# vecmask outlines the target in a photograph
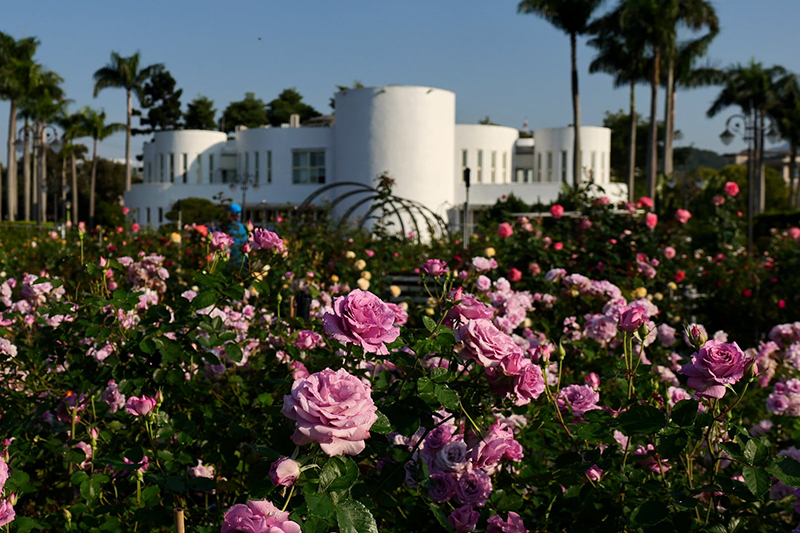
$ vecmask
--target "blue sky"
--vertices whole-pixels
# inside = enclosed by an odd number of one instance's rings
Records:
[[[392,3],[361,0],[254,0],[210,1],[142,0],[134,2],[39,0],[34,7],[28,2],[4,2],[0,30],[16,37],[35,36],[41,40],[37,60],[61,75],[74,109],[87,105],[107,110],[110,120],[124,122],[124,91],[109,88],[93,99],[93,72],[107,63],[112,49],[126,56],[139,49],[144,64],[164,63],[184,92],[183,105],[200,93],[213,99],[220,114],[230,101],[241,99],[248,90],[268,102],[285,87],[296,87],[309,103],[325,114],[330,111],[327,103],[337,84],[348,84],[357,79],[368,85],[401,84],[434,86],[454,91],[457,96],[457,121],[471,124],[488,115],[499,124],[520,127],[526,118],[532,128],[562,126],[571,122],[568,38],[537,17],[517,14],[515,0],[407,0]],[[715,0],[722,31],[711,47],[709,58],[721,66],[755,59],[767,65],[778,64],[800,73],[799,0]],[[730,112],[709,120],[704,114],[719,89],[709,88],[679,93],[676,126],[685,134],[679,144],[724,151],[718,137]],[[604,112],[628,107],[628,90],[614,90],[610,75],[588,75],[587,68],[594,52],[581,41],[578,51],[583,124],[600,126]],[[118,134],[101,144],[100,153],[107,158],[124,156],[124,135]],[[8,102],[0,102],[0,146],[6,146]],[[649,111],[649,88],[641,87],[636,94],[640,111]],[[134,153],[139,153],[144,137],[134,137]],[[744,147],[738,140],[728,150]],[[663,114],[663,97],[658,106]],[[4,147],[0,160],[6,160]]]

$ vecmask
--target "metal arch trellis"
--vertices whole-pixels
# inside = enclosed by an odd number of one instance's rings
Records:
[[[450,235],[446,222],[429,208],[415,201],[391,195],[391,184],[379,178],[381,184],[376,188],[357,182],[339,182],[323,186],[311,193],[298,207],[301,212],[311,209],[315,201],[338,189],[345,189],[326,204],[327,209],[332,212],[336,207],[346,201],[352,201],[337,224],[342,227],[358,209],[371,202],[366,212],[361,216],[357,227],[362,230],[368,221],[373,220],[379,223],[395,219],[404,237],[408,236],[404,217],[411,221],[414,231],[414,237],[419,243],[422,238],[421,225],[423,221],[431,237],[436,238],[446,237]]]

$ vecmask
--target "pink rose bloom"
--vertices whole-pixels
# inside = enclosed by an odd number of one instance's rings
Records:
[[[682,224],[686,224],[691,217],[691,213],[687,210],[683,209],[678,209],[675,214],[676,220]]]
[[[155,398],[144,395],[141,398],[133,396],[129,398],[125,406],[128,413],[134,416],[144,416],[150,413],[155,407],[157,402]]]
[[[488,433],[473,449],[471,454],[472,464],[474,468],[478,468],[484,470],[491,475],[499,469],[501,461],[506,460],[518,461],[522,459],[523,455],[521,446],[514,438],[513,432],[507,429],[506,425],[493,424],[490,428]]]
[[[131,210],[127,207],[123,207],[122,210],[123,215],[128,215],[130,211]]]
[[[297,479],[300,475],[300,468],[298,463],[289,457],[283,457],[272,463],[269,474],[271,481],[277,486],[291,486]]]
[[[437,503],[442,503],[450,500],[455,493],[458,481],[457,475],[449,472],[435,472],[430,475],[430,479],[434,482],[434,486],[430,490],[428,495],[430,499]]]
[[[0,503],[0,527],[9,524],[15,520],[15,512],[12,505],[11,501],[7,499],[1,502]]]
[[[482,257],[474,257],[472,261],[472,265],[474,269],[480,272],[496,269],[498,265],[496,260],[492,258],[490,259]]]
[[[521,280],[522,276],[522,272],[519,270],[515,268],[511,268],[508,273],[508,280],[512,282],[517,282]]]
[[[473,296],[467,294],[463,294],[460,288],[451,293],[449,297],[456,301],[461,301],[457,304],[447,313],[447,319],[457,323],[464,323],[471,320],[482,319],[490,320],[494,317],[495,309],[485,304]]]
[[[491,287],[491,281],[488,277],[484,275],[480,275],[476,281],[476,287],[479,291],[483,292],[488,291]]]
[[[422,265],[421,270],[425,273],[431,276],[439,276],[444,274],[448,272],[447,262],[439,259],[429,259]]]
[[[408,313],[400,305],[390,302],[385,303],[389,309],[394,313],[395,319],[394,325],[401,326],[406,324],[408,320]]]
[[[125,396],[119,392],[118,386],[114,380],[110,380],[106,388],[101,395],[100,399],[109,405],[108,413],[112,414],[125,406],[126,402]]]
[[[504,521],[497,515],[491,516],[488,521],[486,533],[527,533],[528,531],[521,518],[517,513],[510,511],[508,514],[508,520]]]
[[[708,340],[692,357],[691,362],[681,368],[680,373],[689,376],[687,385],[696,391],[696,397],[715,398],[722,398],[726,390],[725,385],[734,384],[742,378],[745,369],[753,360],[746,357],[744,353],[736,343],[725,343],[714,340]]]
[[[212,234],[211,248],[215,250],[224,250],[230,247],[234,242],[233,238],[221,231],[217,231]]]
[[[513,385],[514,399],[513,403],[518,406],[527,405],[531,400],[539,397],[545,388],[545,384],[543,374],[541,368],[533,363],[522,366],[521,372],[513,377],[514,383]]]
[[[640,207],[645,207],[649,209],[653,208],[653,201],[650,197],[644,196],[639,198],[638,205]]]
[[[587,218],[583,218],[580,223],[579,228],[581,232],[584,232],[591,228],[593,224],[592,221]]]
[[[676,255],[676,250],[671,246],[667,246],[664,250],[663,254],[666,259],[673,259]]]
[[[585,475],[588,479],[594,482],[598,482],[601,478],[603,471],[597,465],[593,465],[588,469],[586,470]]]
[[[539,263],[531,263],[528,268],[529,271],[532,276],[538,276],[541,272],[541,267],[537,264]]]
[[[642,325],[646,323],[649,318],[647,310],[643,307],[636,305],[627,306],[620,309],[619,328],[625,332],[632,333],[638,330]]]
[[[650,229],[654,229],[657,225],[658,221],[658,217],[655,213],[649,212],[648,212],[645,217],[645,225]]]
[[[379,298],[375,294],[356,289],[345,296],[337,297],[333,303],[333,312],[325,313],[322,318],[324,329],[329,336],[343,343],[353,343],[362,347],[365,352],[381,355],[390,354],[384,343],[395,341],[399,335],[399,328],[395,326],[396,317],[394,312]]]
[[[149,465],[149,459],[146,455],[142,457],[141,461],[137,462],[132,461],[126,457],[123,458],[123,463],[127,465],[132,465],[137,467],[135,468],[126,469],[126,470],[144,472],[148,469]]]
[[[565,211],[563,207],[564,206],[558,205],[560,204],[555,204],[550,208],[550,212],[553,218],[558,219],[560,219],[563,215]]]
[[[308,377],[310,374],[305,366],[302,362],[298,361],[292,361],[290,364],[290,369],[292,372],[292,379],[296,380]]]
[[[466,505],[454,510],[448,517],[448,521],[455,531],[459,533],[466,533],[474,531],[481,514],[470,506]]]
[[[296,347],[302,350],[310,350],[316,347],[324,345],[324,342],[322,336],[315,332],[310,330],[302,330],[298,332],[297,340],[295,342]]]
[[[491,368],[498,366],[506,359],[513,354],[522,356],[522,349],[514,342],[512,338],[498,329],[491,321],[484,319],[478,319],[469,321],[455,330],[456,338],[459,343],[461,356],[467,359],[472,359],[484,367]]]
[[[514,234],[513,228],[510,223],[504,222],[499,225],[498,229],[498,233],[501,238],[507,238]]]
[[[289,418],[297,422],[297,427],[291,438],[294,443],[300,446],[317,442],[328,456],[345,454],[356,455],[365,449],[365,439],[370,437],[369,429],[377,419],[376,408],[372,399],[370,386],[343,369],[336,371],[325,369],[306,378],[295,381],[289,395],[284,396],[284,404],[281,412]]]
[[[596,404],[600,400],[599,393],[588,386],[584,385],[569,385],[560,391],[557,398],[557,404],[560,410],[564,412],[571,410],[574,416],[580,419],[585,412],[602,408]]]
[[[273,251],[277,253],[282,253],[286,251],[283,240],[275,233],[265,229],[257,228],[252,233],[251,241],[253,250]]]
[[[731,197],[737,196],[740,191],[738,184],[734,182],[730,181],[724,185],[724,190],[725,194]]]
[[[463,505],[469,505],[483,507],[486,503],[493,490],[491,479],[488,474],[480,470],[473,470],[463,473],[459,479],[455,496],[457,501]]]
[[[789,237],[795,240],[796,240],[800,239],[800,228],[794,227],[787,229],[787,233]]]
[[[135,233],[139,232],[140,228],[140,226],[138,223],[134,223],[131,227],[132,231]]]
[[[0,493],[2,493],[5,484],[9,477],[9,469],[7,464],[3,457],[0,457]]]
[[[714,206],[719,207],[723,205],[724,205],[725,201],[726,201],[724,196],[720,195],[716,195],[712,198],[712,202]]]
[[[599,390],[601,382],[600,376],[596,372],[591,372],[584,378],[585,384],[595,390]]]
[[[187,473],[190,478],[202,478],[213,479],[215,474],[215,470],[213,466],[208,466],[203,464],[202,460],[198,460],[197,466],[193,467],[187,467]]]
[[[255,514],[247,505],[241,504],[236,504],[228,509],[224,516],[224,522],[221,529],[221,533],[262,533],[266,528],[266,521],[265,517]]]

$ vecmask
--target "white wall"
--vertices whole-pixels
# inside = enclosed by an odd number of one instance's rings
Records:
[[[224,132],[197,130],[155,131],[153,142],[145,143],[143,150],[143,179],[145,183],[156,183],[205,184],[210,183],[211,178],[219,179],[219,172],[215,177],[210,171],[210,157],[213,157],[215,170],[220,167],[222,152],[227,136]],[[185,154],[186,160],[186,173],[183,167]],[[162,157],[163,159],[163,176],[162,173]]]
[[[539,160],[541,155],[542,166],[541,173],[541,182],[553,181],[557,182],[562,181],[565,176],[568,183],[572,183],[572,160],[574,133],[573,127],[563,128],[543,128],[534,130],[535,148],[535,158],[534,179],[538,182],[539,172]],[[610,144],[611,130],[603,127],[581,126],[582,171],[581,176],[582,181],[588,180],[589,172],[597,184],[604,185],[610,182]],[[548,181],[548,153],[552,154],[552,178]]]
[[[515,143],[519,136],[519,132],[513,128],[492,125],[460,124],[456,126],[455,174],[454,179],[454,201],[459,204],[464,201],[465,193],[463,178],[463,171],[464,165],[470,169],[471,183],[475,189],[480,188],[495,189],[511,183],[515,162]],[[466,166],[464,159],[466,155]]]

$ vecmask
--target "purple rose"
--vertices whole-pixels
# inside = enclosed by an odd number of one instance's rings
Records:
[[[665,347],[669,347],[673,345],[676,341],[676,330],[667,324],[662,324],[658,326],[657,333],[658,339],[661,344]]]
[[[455,493],[456,488],[458,484],[456,474],[440,472],[442,473],[434,473],[430,475],[430,479],[433,481],[434,485],[429,492],[429,496],[431,500],[437,503],[443,503],[450,500]]]
[[[474,531],[481,514],[468,505],[465,505],[454,510],[448,517],[448,521],[455,530],[460,533],[466,533]]]
[[[6,482],[9,477],[9,469],[7,464],[5,460],[0,456],[0,493],[2,493],[4,486]]]
[[[528,531],[521,518],[517,513],[510,511],[508,514],[508,520],[504,521],[497,515],[491,516],[488,521],[486,533],[527,533]]]
[[[725,385],[734,384],[742,378],[745,368],[752,360],[746,356],[736,343],[724,343],[714,340],[708,340],[692,357],[691,362],[681,368],[680,373],[690,376],[686,385],[697,391],[695,396],[709,398],[722,398],[725,393]]]
[[[461,475],[456,490],[456,500],[463,505],[469,505],[481,507],[484,506],[492,492],[492,484],[491,479],[488,474],[481,470],[472,470]]]
[[[233,238],[227,234],[220,231],[218,231],[213,233],[211,241],[211,248],[215,250],[224,250],[230,247],[234,242]]]
[[[296,444],[302,445],[318,442],[325,453],[330,456],[345,454],[355,455],[364,450],[366,438],[370,436],[369,430],[377,418],[375,405],[371,397],[371,388],[359,379],[342,369],[335,372],[329,368],[305,378],[296,380],[292,387],[290,395],[284,396],[283,414],[298,423],[291,440]]]
[[[142,395],[141,398],[133,396],[129,398],[125,406],[128,413],[134,416],[144,416],[149,414],[155,408],[157,403],[155,398]]]
[[[451,299],[460,302],[447,312],[447,319],[456,324],[465,323],[471,320],[482,319],[490,320],[494,317],[495,309],[487,305],[471,295],[462,293],[461,288],[450,294]]]
[[[278,486],[291,486],[297,479],[300,475],[301,471],[298,463],[289,457],[283,457],[272,463],[269,474],[271,481]]]
[[[575,417],[581,418],[584,413],[591,410],[601,409],[597,404],[599,400],[599,393],[586,385],[569,385],[560,391],[557,398],[557,403],[560,410],[563,411],[571,410]]]
[[[467,466],[467,447],[463,440],[455,440],[442,447],[436,454],[430,469],[435,471],[454,472],[459,472],[464,470]]]
[[[113,414],[126,405],[126,397],[120,393],[117,385],[114,380],[110,380],[107,387],[103,392],[100,399],[109,405],[108,413]]]
[[[617,325],[615,320],[611,317],[601,314],[586,315],[586,321],[584,329],[584,335],[588,338],[603,344],[609,342],[615,338],[617,334]]]
[[[273,251],[279,253],[285,252],[284,242],[277,234],[265,229],[257,228],[253,231],[251,239],[253,250]]]
[[[462,357],[474,360],[483,366],[490,368],[498,366],[507,358],[513,354],[522,355],[522,350],[513,340],[510,336],[500,331],[491,321],[484,319],[477,319],[469,322],[456,329],[456,338],[460,345]]]
[[[228,509],[225,514],[221,533],[302,533],[299,524],[288,519],[290,513],[281,511],[270,502],[265,500],[249,501],[247,505],[237,504]]]
[[[482,469],[491,474],[495,472],[499,469],[500,463],[503,459],[510,459],[517,460],[521,459],[522,449],[514,438],[513,432],[507,430],[505,425],[493,424],[490,428],[488,433],[472,450],[471,456],[474,467]]]
[[[641,326],[647,322],[648,317],[648,313],[646,309],[637,305],[632,305],[620,309],[619,325],[619,329],[629,333],[637,331]]]
[[[12,504],[10,500],[5,500],[0,503],[0,526],[4,526],[12,522],[15,518],[15,512],[13,508]]]
[[[310,330],[302,330],[298,332],[297,340],[295,342],[296,347],[302,350],[310,350],[318,346],[324,345],[322,336],[315,332]]]
[[[394,341],[399,335],[399,329],[395,325],[395,313],[374,294],[356,289],[345,296],[337,297],[333,303],[333,313],[325,313],[322,318],[324,329],[327,334],[343,343],[354,343],[362,347],[365,352],[374,353],[380,355],[390,354],[384,343]]]
[[[403,307],[397,304],[388,302],[386,304],[389,309],[394,313],[396,326],[401,326],[406,324],[408,319],[408,314]]]
[[[439,276],[444,274],[448,272],[447,262],[439,259],[429,259],[422,265],[421,270],[425,273],[431,276]]]
[[[187,473],[190,478],[201,478],[214,479],[215,474],[215,470],[213,466],[203,465],[202,460],[198,460],[197,466],[193,467],[187,467]]]
[[[527,405],[531,400],[539,397],[545,388],[545,384],[543,374],[541,368],[533,363],[524,366],[519,374],[514,376],[514,404],[518,406]]]

